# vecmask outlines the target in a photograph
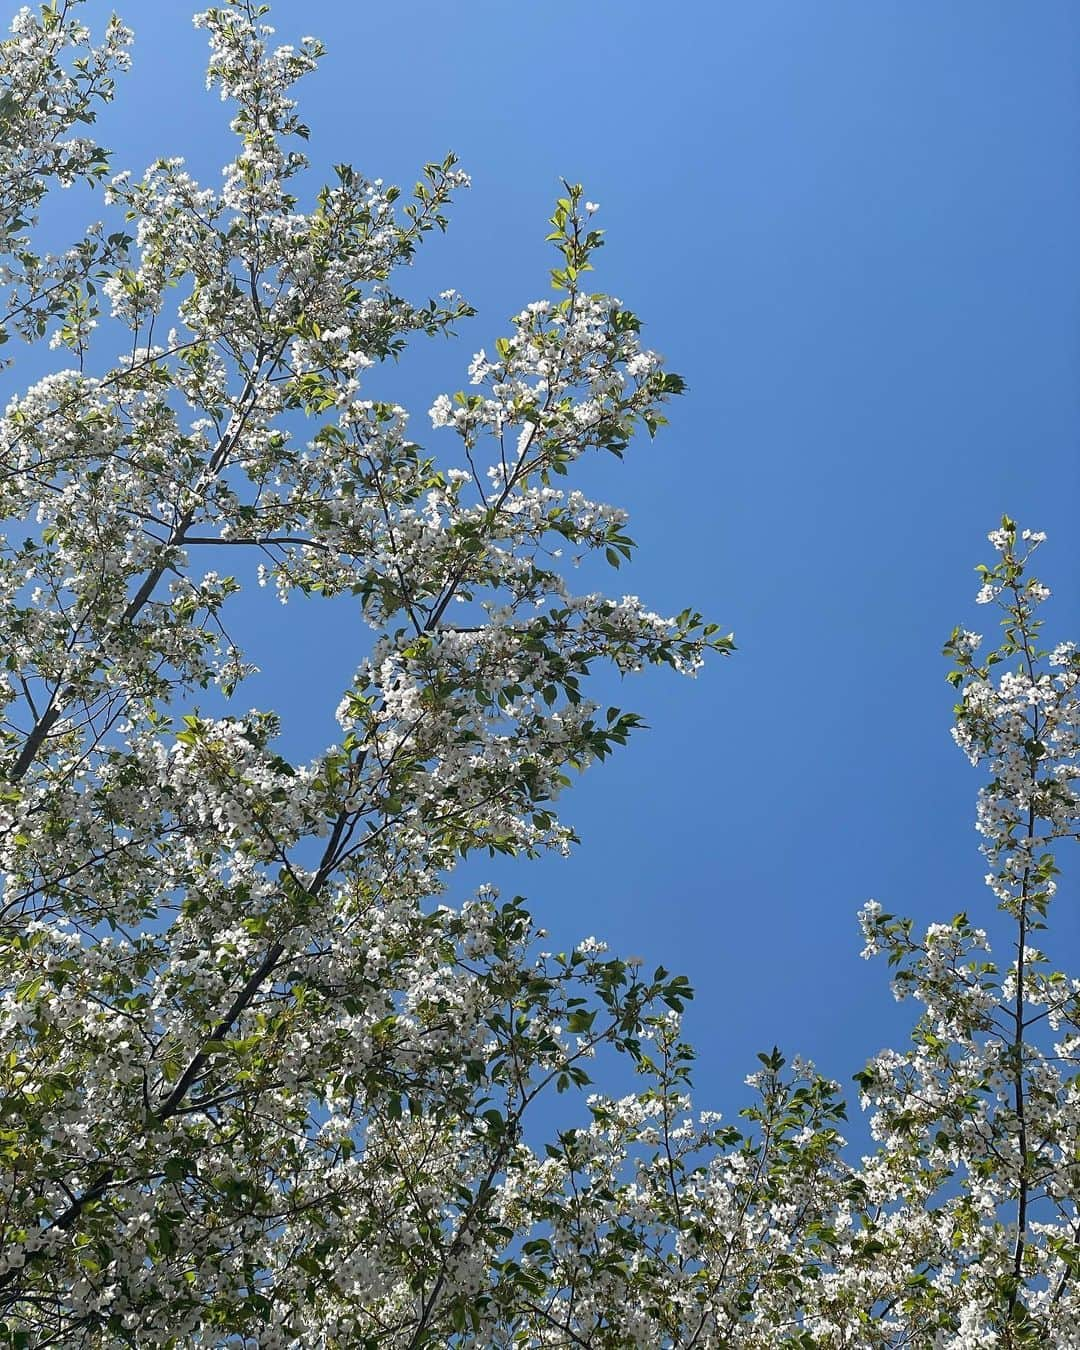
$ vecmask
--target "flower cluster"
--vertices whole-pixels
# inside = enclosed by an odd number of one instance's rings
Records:
[[[107,236],[100,225],[93,225],[82,240],[60,255],[37,253],[31,242],[42,200],[52,186],[68,187],[78,179],[98,183],[108,170],[108,153],[76,128],[94,123],[98,104],[112,99],[114,73],[127,69],[132,34],[114,15],[97,44],[78,16],[81,0],[61,4],[19,10],[0,49],[0,288],[5,292],[0,313],[0,344],[14,333],[32,341],[54,323],[54,345],[68,345],[81,352],[97,321],[93,279],[108,275],[129,242],[122,229]]]

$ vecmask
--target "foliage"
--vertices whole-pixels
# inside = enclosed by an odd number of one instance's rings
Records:
[[[306,208],[294,86],[322,54],[316,39],[274,49],[263,6],[236,0],[197,17],[210,36],[209,83],[234,105],[238,149],[219,189],[201,188],[174,159],[106,186],[124,225],[54,259],[30,249],[35,214],[50,183],[103,178],[105,152],[70,133],[111,90],[130,38],[115,20],[95,47],[71,1],[21,13],[0,55],[6,330],[61,351],[59,368],[11,400],[0,422],[0,602],[4,637],[0,1057],[3,1188],[0,1336],[11,1346],[717,1347],[1066,1346],[1080,1343],[1076,1193],[1079,988],[1028,942],[1050,922],[1056,841],[1076,833],[1077,651],[1038,648],[1041,586],[1026,573],[1032,537],[1003,522],[981,597],[1004,608],[1005,641],[980,665],[974,634],[952,634],[958,742],[992,774],[978,809],[995,893],[1018,933],[1016,960],[999,970],[966,915],[917,937],[911,924],[869,904],[861,915],[868,952],[886,952],[898,991],[923,1003],[911,1050],[879,1056],[858,1078],[880,1147],[860,1163],[846,1158],[840,1090],[804,1063],[765,1053],[742,1125],[690,1110],[685,979],[609,956],[595,940],[552,954],[522,903],[484,890],[457,908],[437,902],[457,861],[477,852],[532,854],[573,840],[555,805],[570,775],[626,741],[639,719],[589,700],[591,673],[663,663],[687,674],[732,640],[691,611],[663,619],[635,598],[575,593],[563,553],[630,557],[625,515],[568,485],[583,453],[625,451],[638,427],[654,434],[681,382],[645,347],[633,312],[581,285],[603,240],[580,188],[568,184],[552,218],[554,300],[531,303],[470,367],[470,390],[436,399],[430,420],[456,435],[462,466],[449,468],[410,439],[406,411],[362,396],[368,369],[472,312],[452,291],[419,306],[397,294],[396,278],[466,181],[452,158],[428,165],[409,198],[342,165]],[[260,579],[280,594],[349,598],[373,635],[338,708],[338,743],[307,764],[283,756],[274,712],[235,710],[250,667],[226,629],[241,582],[198,561],[208,552],[260,560]],[[595,1056],[611,1051],[635,1067],[643,1085],[629,1097],[583,1096]],[[528,1127],[536,1100],[566,1091],[579,1123],[538,1149]],[[125,355],[101,365],[106,341]]]

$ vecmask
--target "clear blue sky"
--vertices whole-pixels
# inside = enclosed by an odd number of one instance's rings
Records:
[[[699,993],[687,1023],[698,1048],[700,1104],[731,1109],[758,1050],[779,1041],[847,1082],[869,1053],[902,1040],[909,1014],[891,1003],[884,966],[860,963],[855,911],[868,896],[925,920],[992,911],[972,823],[978,777],[953,746],[941,643],[955,623],[978,627],[973,569],[1002,510],[1050,534],[1041,566],[1059,596],[1050,614],[1058,636],[1080,636],[1075,530],[1080,483],[1080,10],[1072,0],[950,0],[683,0],[594,0],[587,4],[281,2],[274,8],[281,41],[314,31],[330,48],[320,73],[303,86],[314,164],[348,160],[368,174],[411,185],[421,164],[453,148],[475,180],[446,237],[431,244],[415,280],[419,294],[455,285],[480,309],[456,344],[427,344],[370,387],[410,405],[422,440],[433,394],[462,387],[469,355],[504,330],[505,316],[546,291],[545,221],[561,175],[583,181],[609,235],[595,278],[646,318],[648,339],[690,383],[665,436],[588,470],[589,488],[630,509],[641,560],[611,580],[669,613],[691,603],[736,633],[740,653],[690,684],[653,674],[616,692],[653,727],[563,800],[585,843],[570,861],[492,868],[507,891],[523,891],[560,942],[591,933],[690,976]],[[202,90],[202,43],[185,0],[127,1],[138,63],[101,135],[136,173],[157,154],[185,154],[195,174],[212,180],[228,156],[224,109]],[[366,637],[312,602],[304,613],[253,601],[244,618],[269,672],[246,697],[287,714],[289,749],[308,754],[327,744],[342,674]],[[1080,920],[1067,885],[1057,915],[1070,951],[1080,951]],[[269,624],[300,624],[305,642]]]

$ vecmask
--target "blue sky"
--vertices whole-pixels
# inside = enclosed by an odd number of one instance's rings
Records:
[[[690,0],[667,6],[631,0],[565,6],[416,0],[409,4],[279,2],[273,15],[283,42],[314,31],[330,48],[320,72],[302,86],[315,166],[349,160],[365,173],[410,185],[423,162],[455,149],[475,183],[417,267],[416,294],[457,286],[480,311],[456,342],[421,345],[370,389],[408,404],[422,440],[433,395],[463,386],[469,355],[505,330],[505,317],[547,290],[546,220],[562,176],[583,181],[609,234],[594,280],[643,316],[648,340],[690,384],[660,439],[585,470],[589,489],[630,509],[640,560],[610,581],[669,613],[691,604],[736,633],[739,653],[690,683],[652,674],[613,692],[652,726],[627,751],[587,775],[563,805],[584,839],[572,860],[479,869],[526,896],[560,943],[589,933],[688,975],[699,991],[688,1020],[701,1104],[731,1109],[760,1047],[797,1049],[846,1082],[868,1055],[903,1038],[909,1014],[891,1003],[884,966],[860,963],[855,912],[867,897],[924,920],[993,912],[972,823],[979,778],[953,746],[941,643],[955,623],[978,628],[973,569],[1002,510],[1049,534],[1040,569],[1056,590],[1049,625],[1057,637],[1080,636],[1080,585],[1075,550],[1080,416],[1080,9],[1070,0],[1018,5],[1000,0]],[[137,62],[100,131],[122,168],[181,153],[198,176],[213,181],[229,153],[224,109],[202,89],[203,36],[192,31],[187,0],[128,1]],[[251,599],[243,620],[266,670],[247,697],[286,713],[289,748],[302,755],[326,745],[343,673],[366,639],[358,620]],[[1065,948],[1078,953],[1080,923],[1066,883],[1056,915]]]

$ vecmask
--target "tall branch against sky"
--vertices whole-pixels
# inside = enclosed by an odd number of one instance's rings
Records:
[[[1032,944],[1051,924],[1060,846],[1077,835],[1080,655],[1073,644],[1039,645],[1045,587],[1029,573],[1041,537],[1003,519],[978,599],[1003,612],[1003,643],[979,663],[979,637],[959,628],[950,639],[958,745],[990,774],[977,811],[994,894],[1016,940],[1010,961],[994,965],[985,926],[963,913],[924,932],[871,901],[860,914],[867,954],[886,953],[897,993],[923,1005],[909,1049],[878,1054],[856,1078],[877,1146],[862,1160],[845,1144],[842,1089],[804,1059],[762,1052],[740,1123],[691,1107],[686,978],[588,937],[556,952],[523,904],[484,884],[462,901],[460,877],[487,861],[568,853],[577,835],[559,811],[573,776],[627,744],[642,718],[599,697],[616,677],[657,665],[686,676],[735,649],[731,636],[690,608],[666,618],[636,596],[589,588],[636,555],[625,512],[587,494],[598,452],[618,460],[658,433],[684,384],[644,342],[636,313],[590,285],[604,240],[595,203],[567,179],[549,221],[550,297],[527,304],[468,366],[468,386],[430,404],[427,450],[403,406],[371,396],[386,365],[474,314],[457,292],[410,301],[407,269],[469,182],[453,155],[427,164],[410,193],[340,163],[317,189],[295,89],[325,55],[314,36],[278,46],[266,4],[235,0],[195,16],[210,41],[208,84],[230,108],[235,147],[219,186],[203,187],[179,158],[158,158],[140,179],[110,170],[108,151],[82,136],[128,63],[131,33],[115,18],[93,33],[94,6],[63,0],[21,12],[0,52],[0,188],[7,334],[48,372],[14,384],[0,423],[0,616],[7,678],[0,684],[0,1088],[0,1345],[35,1346],[484,1347],[1026,1347],[1078,1344],[1080,987]],[[257,670],[234,635],[255,583],[282,600],[270,650],[295,642],[299,612],[318,604],[355,637],[354,665],[336,695],[334,743],[308,759],[286,753],[292,708],[248,708]],[[78,179],[100,194],[105,221],[56,256],[35,242],[47,191]]]

